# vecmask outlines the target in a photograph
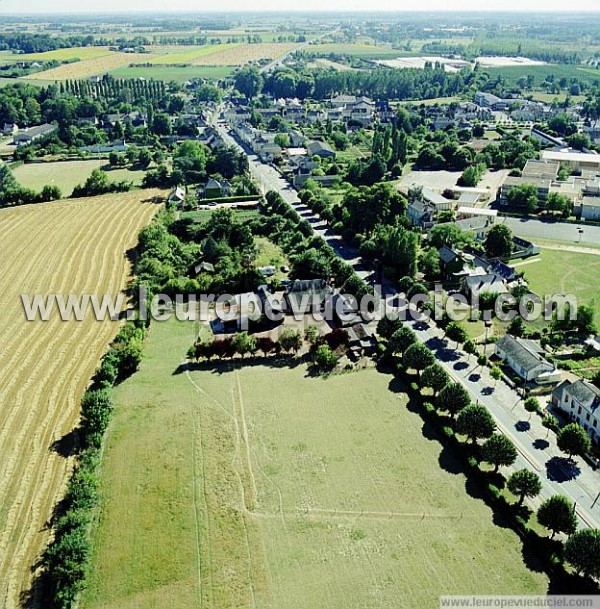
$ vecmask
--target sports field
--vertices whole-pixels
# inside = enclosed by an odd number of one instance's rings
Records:
[[[296,609],[435,608],[439,594],[478,593],[497,594],[544,593],[546,578],[524,566],[519,539],[508,529],[494,525],[490,509],[473,493],[452,454],[442,450],[418,414],[412,412],[405,395],[394,391],[393,377],[369,370],[322,379],[309,377],[305,365],[216,364],[189,372],[179,367],[197,331],[191,322],[154,323],[141,370],[116,390],[116,413],[109,430],[102,470],[102,490],[105,502],[93,533],[92,571],[82,607],[88,609],[292,608]]]
[[[550,250],[542,246],[542,251],[539,257],[531,258],[530,262],[516,268],[525,273],[525,277],[533,291],[539,295],[552,294],[576,294],[579,303],[592,304],[596,312],[596,319],[600,321],[600,286],[598,282],[600,275],[600,255],[596,255],[571,251]]]
[[[3,315],[0,320],[0,335],[4,338],[0,356],[0,541],[0,604],[3,609],[22,607],[19,597],[29,587],[33,574],[31,570],[48,539],[46,524],[64,489],[72,461],[63,455],[66,446],[55,444],[72,431],[78,419],[80,398],[107,345],[119,328],[113,321],[97,322],[90,314],[82,321],[63,321],[55,314],[47,321],[26,321],[20,295],[51,294],[118,293],[125,285],[130,270],[125,252],[136,243],[138,232],[156,212],[157,205],[147,200],[159,191],[139,191],[130,193],[28,206],[0,210],[0,231],[3,236],[3,256],[0,289]]]
[[[46,185],[54,185],[60,187],[63,197],[70,196],[75,186],[84,183],[94,169],[101,168],[106,170],[110,181],[115,182],[125,180],[130,181],[139,186],[145,173],[143,170],[130,170],[126,168],[108,168],[106,160],[96,159],[92,160],[60,161],[43,163],[29,163],[18,166],[12,172],[22,186],[38,191]]]

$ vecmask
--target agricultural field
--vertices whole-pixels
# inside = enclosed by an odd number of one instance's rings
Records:
[[[233,66],[243,65],[261,60],[272,60],[287,54],[299,46],[295,43],[259,43],[257,44],[247,44],[235,46],[230,45],[221,52],[215,55],[205,56],[200,57],[193,61],[193,65],[200,66],[200,65]]]
[[[64,489],[72,464],[65,442],[77,422],[80,399],[101,356],[118,329],[118,324],[110,321],[98,322],[90,314],[82,321],[62,321],[56,314],[47,321],[26,321],[20,294],[118,293],[125,285],[130,269],[125,252],[136,243],[139,230],[150,221],[159,206],[150,201],[160,191],[138,191],[124,194],[18,207],[0,210],[0,230],[4,239],[2,276],[0,280],[3,310],[0,332],[4,339],[0,357],[0,383],[2,387],[0,423],[0,597],[3,609],[21,608],[20,594],[27,590],[34,574],[31,569],[48,539],[46,524]]]
[[[145,67],[135,66],[124,66],[111,71],[110,74],[117,78],[140,78],[169,81],[182,82],[193,79],[202,78],[212,80],[220,80],[226,78],[232,74],[235,69],[231,66],[189,66],[154,65]]]
[[[21,54],[15,55],[16,60],[21,61],[35,61],[40,63],[54,60],[59,61],[82,60],[80,61],[95,59],[108,55],[113,54],[108,47],[93,46],[87,47],[75,47],[58,49],[51,51],[41,53],[25,54]]]
[[[115,390],[115,414],[108,433],[101,474],[104,503],[92,536],[92,567],[82,609],[197,608],[293,607],[297,609],[419,608],[436,606],[439,594],[543,594],[548,584],[544,576],[525,567],[518,537],[507,528],[494,524],[491,511],[467,482],[454,456],[440,447],[391,376],[370,369],[323,379],[308,376],[305,365],[295,362],[202,365],[189,371],[180,365],[198,330],[192,322],[155,323],[140,371]]]
[[[95,58],[62,65],[52,69],[22,77],[22,80],[31,80],[60,81],[76,79],[82,79],[97,75],[103,74],[120,67],[133,63],[139,63],[149,61],[153,56],[149,54],[131,53],[112,52],[108,55],[105,55]]]
[[[156,65],[193,64],[197,59],[215,56],[227,51],[229,49],[241,46],[235,42],[230,44],[222,44],[206,45],[194,47],[175,47],[175,52],[168,52],[149,59],[148,63]],[[167,49],[172,51],[173,47]]]
[[[570,79],[575,78],[587,82],[591,85],[596,81],[600,83],[600,71],[593,69],[580,67],[572,65],[550,64],[539,66],[518,66],[494,68],[485,68],[485,71],[493,78],[500,76],[505,79],[507,87],[511,87],[516,85],[520,78],[526,78],[531,74],[534,78],[534,87],[538,86],[545,80],[547,76],[551,75],[557,80],[564,78]]]
[[[13,174],[22,186],[39,191],[46,185],[54,185],[59,187],[64,197],[68,197],[76,186],[83,183],[89,176],[93,169],[99,168],[107,171],[109,180],[115,182],[126,180],[132,182],[136,185],[140,185],[144,175],[145,170],[132,170],[125,168],[109,168],[105,159],[63,161],[23,164],[13,169]]]
[[[394,58],[409,54],[387,46],[381,46],[353,43],[319,43],[315,44],[310,44],[305,47],[307,52],[316,54],[327,55],[332,54],[347,55],[359,58],[366,59]]]

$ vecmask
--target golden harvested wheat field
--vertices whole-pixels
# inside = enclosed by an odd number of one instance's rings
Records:
[[[257,43],[259,44],[229,45],[218,53],[200,56],[191,62],[194,66],[209,65],[232,65],[230,66],[242,65],[263,59],[273,60],[290,52],[295,48],[299,46],[297,43]]]
[[[133,63],[148,61],[152,54],[126,53],[112,52],[111,54],[98,57],[61,65],[55,68],[23,77],[23,79],[62,81],[72,79],[85,78],[102,74],[114,69]]]
[[[2,237],[2,272],[0,276],[0,300],[2,315],[0,322],[0,485],[0,608],[13,609],[19,605],[19,596],[29,585],[32,574],[30,570],[47,540],[45,525],[64,488],[71,463],[53,449],[53,443],[69,433],[77,422],[80,398],[104,350],[119,328],[113,321],[97,322],[89,314],[83,322],[61,320],[55,315],[48,321],[26,321],[19,295],[41,293],[118,293],[125,285],[131,267],[124,253],[136,243],[139,230],[148,223],[157,210],[156,197],[161,191],[148,190],[0,210],[0,233]]]

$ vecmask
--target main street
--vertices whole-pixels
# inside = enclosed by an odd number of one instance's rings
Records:
[[[569,462],[557,446],[556,435],[543,427],[537,415],[530,416],[525,410],[519,394],[503,382],[496,382],[491,378],[488,367],[478,367],[471,356],[458,349],[452,348],[443,337],[443,332],[433,324],[428,324],[408,319],[409,323],[420,341],[426,344],[434,352],[437,360],[455,380],[464,385],[474,401],[486,406],[494,418],[498,427],[515,445],[519,454],[514,469],[527,468],[537,472],[542,482],[541,499],[558,494],[565,495],[576,504],[576,511],[582,526],[600,528],[600,500],[595,502],[600,490],[600,474],[581,458],[576,458],[574,463]],[[316,233],[320,234],[334,249],[339,256],[353,266],[359,275],[364,278],[370,274],[363,266],[355,250],[344,245],[339,237],[330,233],[325,223],[300,202],[296,191],[281,176],[273,166],[263,163],[235,140],[225,125],[214,122],[214,126],[225,143],[242,149],[248,156],[251,173],[264,192],[271,190],[278,192],[310,223]],[[391,301],[393,294],[386,297]]]

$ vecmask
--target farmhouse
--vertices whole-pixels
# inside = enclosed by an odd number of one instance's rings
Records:
[[[576,422],[583,426],[590,436],[592,440],[598,442],[600,431],[600,389],[584,379],[580,379],[574,382],[566,381],[562,383],[553,391],[551,400],[553,405],[567,412],[571,420]]]
[[[531,381],[539,384],[556,382],[560,380],[561,374],[554,366],[543,357],[544,350],[538,343],[534,341],[516,337],[507,334],[496,343],[495,350],[495,355],[505,362],[519,377],[526,381]]]
[[[58,129],[55,125],[47,124],[43,124],[15,133],[14,138],[14,144],[19,147],[33,143],[35,141],[48,137]]]

